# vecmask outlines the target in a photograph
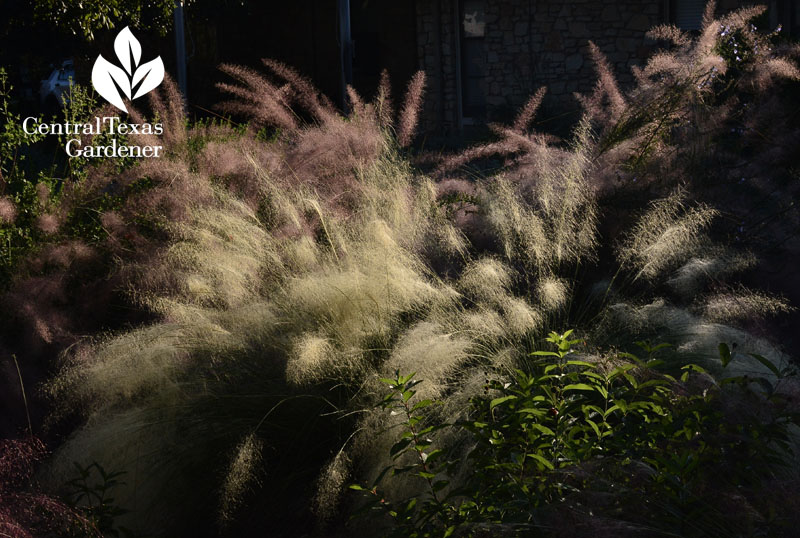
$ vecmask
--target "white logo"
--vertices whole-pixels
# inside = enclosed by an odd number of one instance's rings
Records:
[[[133,35],[128,26],[118,34],[114,42],[114,50],[124,70],[106,60],[100,54],[95,62],[92,71],[92,83],[98,93],[111,104],[124,112],[128,112],[123,101],[123,94],[129,100],[133,100],[144,95],[154,89],[164,80],[164,65],[159,55],[153,60],[140,65],[141,54],[142,50],[139,42]]]

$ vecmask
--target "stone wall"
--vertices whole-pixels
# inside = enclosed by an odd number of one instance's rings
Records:
[[[493,121],[509,119],[539,86],[548,86],[547,107],[567,112],[578,108],[573,92],[590,92],[596,80],[594,69],[588,54],[588,40],[594,41],[607,56],[623,86],[632,81],[630,66],[642,62],[649,52],[649,44],[644,32],[668,19],[664,0],[623,0],[615,2],[599,2],[591,0],[486,0],[486,8],[484,45],[486,72],[483,88],[486,99],[486,118],[477,119]],[[417,0],[418,56],[421,68],[428,74],[429,86],[425,128],[449,132],[460,127],[459,102],[457,76],[459,31],[458,6],[456,0]]]
[[[551,96],[557,99],[562,106],[577,107],[573,92],[590,92],[596,82],[596,73],[588,51],[588,42],[592,40],[607,57],[620,84],[624,86],[632,82],[631,65],[640,65],[650,52],[649,41],[644,35],[649,29],[667,20],[663,0],[633,0],[603,3],[589,0],[571,0],[562,2],[556,1],[535,1],[533,32],[533,46],[534,78],[536,86],[546,85]]]
[[[456,36],[454,32],[457,28],[455,24],[457,5],[455,0],[419,0],[416,7],[417,19],[417,44],[419,67],[426,72],[428,82],[426,96],[422,118],[425,123],[421,126],[426,130],[440,130],[446,133],[458,127],[457,105],[458,101],[456,77]]]

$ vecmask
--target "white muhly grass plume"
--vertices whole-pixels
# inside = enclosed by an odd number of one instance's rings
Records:
[[[506,336],[513,338],[520,337],[541,327],[542,323],[542,317],[540,313],[532,308],[527,302],[519,298],[508,298],[502,303],[503,313],[503,317]]]
[[[57,379],[49,385],[50,392],[61,400],[67,408],[74,402],[87,405],[91,411],[112,408],[118,405],[123,405],[138,398],[158,395],[159,399],[164,399],[171,395],[177,398],[180,394],[180,381],[186,372],[198,363],[208,365],[215,352],[224,352],[231,343],[232,334],[207,316],[197,316],[189,324],[162,324],[129,332],[98,346],[90,361],[70,361]]]
[[[250,487],[254,486],[258,479],[258,474],[262,461],[262,442],[251,433],[243,439],[239,445],[227,471],[222,487],[219,514],[220,519],[224,522],[233,520],[237,509],[243,504],[245,495]]]
[[[704,286],[715,279],[750,268],[755,265],[757,259],[751,254],[745,254],[729,252],[725,250],[717,249],[717,251],[712,250],[690,259],[675,271],[666,282],[673,290],[687,297],[692,297],[702,290]]]
[[[351,462],[346,452],[341,451],[322,469],[317,485],[317,491],[313,500],[313,510],[322,523],[332,520],[336,514],[341,496],[346,489],[347,483],[350,477]]]
[[[267,236],[249,207],[241,203],[230,200],[222,209],[200,208],[193,211],[191,224],[180,226],[178,230],[181,240],[170,249],[164,262],[170,266],[164,269],[184,280],[185,299],[195,304],[217,304],[227,306],[238,304],[257,294],[260,284],[260,273],[266,256],[276,256],[276,252],[270,252]]]
[[[398,313],[419,308],[431,301],[446,299],[441,290],[432,284],[423,271],[418,259],[397,244],[393,235],[381,221],[372,223],[361,243],[349,243],[347,256],[304,278],[295,278],[288,281],[282,301],[298,325],[317,324],[330,328],[330,338],[339,345],[346,347],[356,346],[365,338],[375,336],[387,336],[391,331]]]
[[[468,334],[478,340],[500,340],[506,335],[508,328],[502,316],[496,310],[489,308],[477,308],[479,309],[466,311],[461,315],[459,320],[462,328],[466,330]]]
[[[732,292],[715,294],[705,299],[703,309],[704,317],[709,320],[722,323],[771,316],[789,312],[793,309],[782,299],[764,293],[742,289]]]
[[[502,177],[498,177],[488,186],[490,190],[486,209],[488,222],[501,243],[505,259],[522,259],[527,261],[529,265],[534,266],[545,265],[549,262],[551,247],[545,231],[545,224],[540,217],[526,204],[522,201],[510,181]]]
[[[718,347],[720,342],[735,344],[738,351],[736,360],[729,365],[724,372],[725,377],[746,374],[755,374],[773,377],[769,370],[747,354],[752,353],[761,355],[780,367],[787,363],[788,357],[773,345],[762,338],[755,337],[742,330],[723,324],[711,322],[693,314],[686,309],[672,305],[661,299],[657,299],[640,307],[620,302],[611,306],[606,312],[606,320],[597,328],[597,332],[611,332],[621,329],[628,334],[648,334],[653,342],[667,342],[672,344],[674,349],[684,357],[691,357],[693,361],[718,373],[720,366]]]
[[[597,211],[594,196],[586,181],[589,165],[588,153],[591,143],[587,124],[583,122],[576,133],[576,141],[571,152],[543,151],[537,158],[537,176],[525,187],[501,175],[484,184],[487,192],[486,209],[488,223],[502,244],[504,257],[511,260],[524,260],[528,271],[535,273],[546,273],[565,264],[576,264],[591,257],[596,243],[596,227]]]
[[[537,295],[540,302],[544,308],[550,311],[560,309],[566,304],[568,297],[568,291],[567,286],[562,279],[549,277],[541,279],[537,285]]]
[[[295,351],[287,364],[286,375],[288,382],[296,384],[303,384],[306,380],[320,378],[327,364],[335,358],[335,352],[327,339],[313,335],[304,335],[295,345]]]
[[[620,261],[636,271],[636,278],[654,279],[664,271],[694,255],[701,243],[701,233],[708,225],[717,212],[712,209],[702,205],[692,208],[686,208],[683,203],[685,196],[684,192],[678,191],[670,196],[652,204],[650,208],[641,218],[619,248]]]
[[[415,378],[425,382],[417,386],[418,394],[422,399],[439,396],[444,388],[443,384],[448,376],[456,373],[456,369],[467,359],[472,342],[468,338],[447,331],[437,323],[425,321],[413,327],[402,336],[395,347],[386,365],[386,371],[416,372]]]
[[[477,302],[491,304],[499,304],[507,295],[507,291],[511,283],[511,275],[509,269],[497,260],[490,258],[483,258],[466,266],[459,281],[459,289],[467,296]]]

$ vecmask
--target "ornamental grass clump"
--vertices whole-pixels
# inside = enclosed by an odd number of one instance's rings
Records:
[[[386,77],[372,102],[348,89],[350,112],[345,116],[294,70],[267,60],[265,74],[232,65],[221,69],[235,81],[219,85],[232,98],[221,110],[248,118],[246,128],[220,123],[191,125],[184,116],[180,95],[169,80],[151,104],[165,126],[165,157],[120,170],[101,165],[61,192],[48,215],[65,215],[3,301],[22,317],[33,338],[62,351],[57,373],[45,387],[56,409],[51,421],[79,425],[41,474],[53,485],[67,481],[74,462],[127,473],[113,495],[128,513],[117,518],[122,525],[150,535],[294,536],[312,532],[349,533],[345,522],[361,501],[345,494],[349,483],[374,484],[379,477],[387,502],[431,495],[434,503],[466,486],[483,496],[485,485],[471,483],[473,444],[485,441],[482,463],[493,457],[491,431],[444,431],[430,442],[422,437],[392,452],[398,427],[447,423],[472,416],[477,401],[485,419],[517,416],[510,399],[491,405],[508,384],[531,391],[532,415],[560,437],[566,432],[547,424],[568,410],[552,404],[540,410],[540,386],[523,376],[554,375],[550,355],[532,365],[530,352],[542,350],[548,333],[575,326],[581,362],[565,370],[578,384],[615,375],[626,403],[643,385],[651,396],[667,386],[682,398],[682,385],[642,366],[627,355],[647,341],[670,344],[658,353],[667,370],[693,364],[709,373],[690,378],[721,394],[719,343],[738,344],[725,375],[757,376],[774,385],[791,359],[762,333],[752,334],[752,319],[785,312],[786,301],[736,280],[757,265],[758,247],[727,234],[728,213],[715,202],[673,133],[694,129],[689,117],[715,121],[736,110],[714,82],[724,75],[721,27],[709,17],[699,39],[665,28],[658,35],[673,36],[676,48],[644,70],[631,93],[617,86],[600,50],[594,49],[600,80],[571,139],[565,142],[530,128],[545,91],[539,89],[511,126],[493,125],[498,141],[441,157],[427,176],[410,164],[425,76],[414,76],[396,118]],[[605,528],[645,530],[649,517],[669,517],[672,504],[628,517],[615,492],[604,488],[620,469],[585,460],[564,483],[554,473],[535,481],[540,505],[557,504],[561,487],[578,489],[574,498],[601,496]],[[635,416],[639,430],[619,419],[597,435],[588,421],[579,435],[592,442],[581,455],[555,450],[522,470],[522,482],[568,458],[603,453],[602,432],[622,433],[616,450],[647,446],[645,417],[659,423],[666,416],[650,407]],[[380,475],[400,450],[424,467],[434,450],[451,451],[464,463],[439,490],[434,476]],[[102,280],[129,317],[105,331],[79,332],[81,315],[104,297],[90,294]],[[388,415],[374,405],[385,400],[385,380],[400,370],[390,389],[424,378],[413,390],[421,401],[440,402]],[[495,494],[514,525],[529,515],[517,502],[526,496],[504,482]],[[487,156],[500,156],[504,166],[491,175],[477,173],[469,164]],[[460,516],[479,526],[491,518],[477,500]],[[716,138],[698,130],[689,140],[727,156]],[[651,471],[631,462],[631,480],[656,488]],[[749,81],[756,63],[746,63],[737,76]],[[569,408],[601,429],[590,410]],[[83,289],[82,308],[64,306]],[[514,449],[495,454],[514,467]],[[592,519],[582,511],[572,515],[590,528]],[[681,456],[693,457],[690,433]],[[731,15],[724,24],[749,32]],[[677,462],[644,462],[661,470]],[[5,204],[4,220],[20,218]],[[688,84],[702,73],[709,85]],[[39,289],[35,304],[20,300]],[[96,210],[86,200],[106,199]],[[381,536],[383,527],[360,530]]]

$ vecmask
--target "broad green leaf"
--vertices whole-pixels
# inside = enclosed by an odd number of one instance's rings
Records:
[[[538,454],[534,453],[533,453],[526,455],[529,457],[537,461],[547,468],[547,469],[554,470],[554,468],[553,464],[542,456]]]
[[[731,362],[732,358],[731,352],[729,346],[725,343],[719,343],[718,348],[720,357],[723,367],[727,367],[727,365]]]
[[[555,436],[555,432],[551,429],[543,425],[536,423],[532,423],[534,424],[530,424],[531,428],[538,430],[545,434],[553,436]]]
[[[779,378],[782,378],[783,376],[781,372],[775,364],[767,359],[761,355],[755,354],[748,354],[759,362],[766,367]]]
[[[601,437],[601,433],[596,423],[590,419],[585,419],[586,421],[592,428],[595,432],[599,439]]]
[[[425,399],[418,402],[413,406],[411,410],[412,412],[429,406],[435,403],[431,400],[429,399]]]
[[[584,366],[589,368],[594,369],[597,367],[596,365],[585,361],[577,360],[569,360],[565,362],[567,365]]]
[[[493,399],[490,403],[490,409],[494,409],[496,406],[501,404],[507,401],[517,399],[517,396],[513,395],[507,395],[509,396],[504,396],[499,398]]]
[[[393,445],[390,450],[390,456],[394,457],[402,453],[411,443],[411,439],[405,438],[407,439],[402,439]]]
[[[614,412],[614,411],[621,410],[623,409],[617,404],[613,405],[604,412],[603,415],[604,419]]]
[[[563,389],[564,392],[572,390],[589,391],[595,391],[597,387],[594,387],[585,383],[578,383],[566,385]]]
[[[534,408],[525,408],[520,410],[516,412],[518,413],[525,414],[536,416],[543,416],[547,413],[543,410]]]
[[[430,463],[434,461],[440,457],[444,452],[440,449],[436,449],[427,454],[423,453],[421,454],[423,462]]]

